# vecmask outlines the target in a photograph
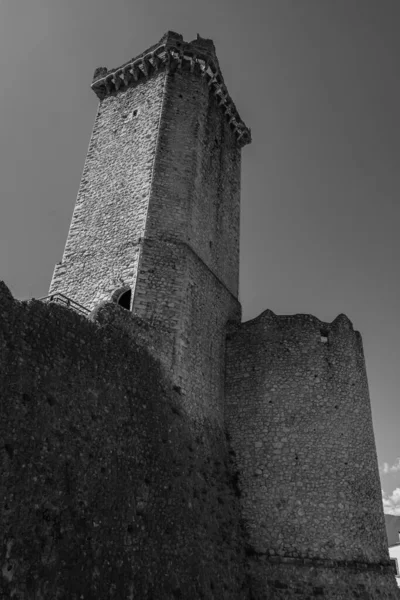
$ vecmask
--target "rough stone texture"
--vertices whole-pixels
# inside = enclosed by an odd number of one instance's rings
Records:
[[[240,180],[240,146],[205,78],[198,72],[171,69],[157,71],[152,76],[102,99],[96,120],[62,263],[56,267],[49,293],[61,292],[91,310],[100,301],[110,299],[116,288],[129,287],[133,290],[132,312],[164,330],[160,355],[175,384],[181,387],[189,413],[200,422],[205,417],[217,420],[222,427],[225,326],[228,319],[240,322],[241,308],[237,299],[239,274]]]
[[[166,236],[186,242],[236,298],[238,293],[239,263],[240,181],[241,152],[223,114],[203,78],[191,73],[177,72],[167,76],[164,105],[160,127],[158,154],[156,159],[146,232],[147,236],[162,239]]]
[[[128,286],[134,289],[136,281],[141,239],[144,232],[153,172],[165,77],[165,72],[161,72],[148,80],[115,95],[106,97],[99,105],[76,203],[62,261],[56,265],[49,293],[62,292],[90,310],[101,301],[109,299],[116,288]]]
[[[135,298],[136,314],[153,325],[156,329],[162,328],[164,334],[160,342],[160,358],[170,375],[173,382],[181,388],[183,401],[190,416],[199,422],[206,417],[217,422],[221,427],[223,423],[223,396],[224,374],[225,326],[228,319],[235,319],[240,323],[240,307],[237,301],[209,270],[195,253],[191,252],[184,243],[159,241],[152,239],[145,242],[143,261]]]
[[[158,361],[143,347],[147,327],[122,308],[110,303],[98,308],[90,320],[56,304],[14,301],[3,283],[0,288],[0,357],[1,521],[0,536],[1,562],[0,597],[17,600],[50,599],[76,600],[207,598],[245,599],[249,597],[244,566],[244,546],[235,478],[224,433],[205,421],[200,435],[194,433],[178,392],[173,389]],[[135,343],[141,332],[143,344]]]
[[[271,578],[284,586],[293,586],[275,597],[288,598],[295,587],[311,594],[305,583],[308,579],[329,598],[341,598],[337,581],[325,564],[330,564],[336,574],[341,571],[340,580],[350,595],[359,583],[365,583],[371,598],[375,598],[374,589],[365,582],[366,570],[379,571],[384,582],[388,555],[370,404],[361,337],[343,314],[328,325],[309,315],[277,316],[266,310],[258,318],[231,328],[227,340],[225,402],[225,424],[232,438],[231,443],[235,451],[242,497],[243,514],[254,550],[264,567],[256,570],[271,593]],[[395,594],[391,569],[385,592]],[[271,563],[268,557],[286,558],[290,562]],[[294,575],[305,558],[306,562],[298,581]],[[385,587],[381,582],[378,587],[383,591]]]
[[[61,292],[91,310],[89,320],[55,304],[15,303],[6,287],[0,288],[1,416],[4,516],[2,559],[4,598],[105,598],[149,599],[180,598],[275,600],[321,596],[331,600],[353,598],[395,600],[399,595],[387,550],[377,464],[361,338],[344,315],[327,325],[308,315],[277,317],[269,311],[242,325],[238,292],[241,149],[251,138],[226,90],[212,41],[199,38],[187,44],[180,35],[169,31],[160,42],[116,70],[96,69],[92,86],[100,102],[62,263],[56,266],[49,293]],[[132,293],[131,313],[110,302],[129,289]]]
[[[400,594],[396,586],[393,567],[378,566],[374,567],[345,561],[304,561],[293,559],[278,563],[276,558],[260,557],[256,560],[250,558],[250,579],[252,583],[250,595],[251,600],[288,600],[293,599],[310,600],[316,598],[328,600],[361,600],[398,599]]]

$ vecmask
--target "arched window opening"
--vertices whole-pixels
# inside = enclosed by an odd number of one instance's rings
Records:
[[[122,294],[119,298],[117,303],[122,307],[128,310],[130,310],[131,300],[131,290],[128,290]]]

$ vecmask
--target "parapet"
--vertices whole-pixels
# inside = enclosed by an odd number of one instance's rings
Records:
[[[228,92],[218,62],[213,41],[209,39],[202,38],[198,35],[196,40],[189,42],[184,41],[182,35],[169,31],[160,39],[160,41],[132,60],[115,69],[108,70],[104,67],[100,67],[95,70],[91,87],[100,100],[123,89],[135,85],[139,82],[145,80],[158,71],[165,69],[172,73],[178,70],[184,72],[195,73],[204,78],[211,91],[217,99],[219,105],[224,112],[226,119],[236,135],[239,145],[243,146],[251,142],[251,132],[240,117],[235,105]]]
[[[247,324],[265,321],[274,321],[284,323],[289,323],[296,324],[300,326],[306,324],[312,324],[317,327],[330,327],[335,328],[339,327],[347,329],[354,329],[351,321],[347,316],[342,313],[337,316],[331,323],[324,322],[313,315],[300,313],[289,315],[277,315],[271,309],[267,309],[256,317],[243,323],[243,325],[247,325]]]
[[[361,337],[358,331],[354,330],[353,325],[349,318],[343,314],[339,314],[331,323],[325,322],[310,314],[277,315],[272,311],[267,309],[255,318],[245,322],[238,326],[232,326],[228,331],[229,339],[240,331],[243,336],[248,332],[250,336],[254,335],[255,331],[259,332],[263,331],[270,338],[282,338],[300,341],[305,343],[322,342],[329,344],[333,343],[336,338],[355,337],[361,345]]]

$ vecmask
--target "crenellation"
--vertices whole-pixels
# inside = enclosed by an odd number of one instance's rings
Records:
[[[196,73],[196,64],[202,76],[206,80],[208,87],[214,89],[213,93],[219,94],[221,98],[221,107],[229,117],[237,138],[237,142],[242,146],[251,142],[251,133],[241,119],[235,106],[226,89],[215,54],[215,49],[212,41],[210,46],[199,44],[199,40],[190,43],[178,42],[176,37],[160,40],[160,45],[155,49],[151,49],[138,57],[131,62],[111,71],[107,71],[96,69],[92,84],[92,88],[101,101],[107,95],[119,90],[123,86],[127,87],[131,83],[129,79],[124,77],[127,72],[131,73],[135,83],[143,77],[147,79],[154,73],[158,72],[160,68],[165,67],[169,73],[174,73],[178,71]]]

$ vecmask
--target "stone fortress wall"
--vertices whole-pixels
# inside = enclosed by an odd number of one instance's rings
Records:
[[[7,600],[113,600],[207,598],[246,600],[249,596],[245,564],[245,545],[240,516],[239,493],[224,431],[205,418],[200,434],[196,432],[183,406],[182,398],[158,360],[159,342],[149,326],[116,304],[101,304],[88,318],[56,303],[14,301],[7,287],[0,281],[0,522],[0,598]]]
[[[386,543],[376,455],[361,338],[342,314],[330,325],[306,314],[279,318],[269,311],[242,325],[238,291],[241,149],[251,138],[225,87],[212,41],[199,38],[187,44],[180,35],[169,31],[155,46],[115,70],[97,69],[92,86],[101,100],[62,263],[57,264],[49,293],[62,293],[92,310],[89,320],[61,307],[35,302],[16,305],[4,289],[1,333],[5,416],[2,428],[10,439],[4,451],[9,517],[4,541],[6,585],[23,599],[53,593],[68,588],[66,573],[77,578],[74,557],[78,553],[82,567],[78,580],[85,587],[84,598],[220,598],[258,600],[305,600],[316,595],[331,600],[354,598],[393,600],[399,597]],[[116,484],[115,471],[123,498],[120,512],[99,521],[98,499],[78,491],[84,476],[80,464],[97,465],[99,457],[89,449],[104,437],[109,455],[116,456],[106,485]],[[22,528],[13,533],[21,508],[31,545],[35,531],[45,531],[33,568],[23,550]],[[70,473],[73,463],[65,448],[77,443],[75,485],[71,493],[70,475],[52,482],[51,470]],[[57,488],[62,508],[54,500],[29,517],[29,504],[40,507],[38,480],[50,497]],[[34,473],[33,446],[24,444],[23,435],[33,439],[41,454],[40,476]],[[34,495],[12,496],[18,477],[34,488]],[[78,529],[83,537],[76,548],[59,536],[61,513],[68,541]],[[130,312],[115,305],[120,290],[131,290]],[[169,394],[175,402],[172,413],[182,416],[182,430],[169,421]],[[93,470],[86,491],[99,487],[104,471]],[[111,531],[115,543],[109,556],[100,550]],[[162,506],[175,506],[175,520],[167,521]],[[128,520],[119,516],[131,510],[130,497],[140,508]],[[67,438],[51,431],[63,424],[71,430]],[[97,410],[105,412],[100,431],[94,428]],[[150,558],[135,571],[138,550]],[[170,502],[163,490],[169,489],[173,479],[176,499]],[[37,437],[30,424],[48,419]],[[131,485],[130,476],[138,468],[144,480]],[[102,534],[87,545],[93,537],[90,515]],[[199,460],[186,462],[186,444]],[[153,433],[157,440],[146,455],[146,442]],[[100,509],[112,504],[108,487]],[[125,527],[135,532],[132,541],[125,542]],[[55,407],[55,421],[49,417],[47,405]],[[117,428],[113,426],[120,410],[125,411]],[[18,422],[13,420],[12,405],[18,406]],[[51,527],[38,522],[45,513]],[[121,583],[117,591],[111,589],[116,577]],[[151,495],[152,501],[146,513],[143,508]],[[123,538],[124,551],[115,554]],[[29,462],[30,474],[22,471]],[[114,566],[126,565],[123,573]],[[18,343],[12,341],[13,326]]]

